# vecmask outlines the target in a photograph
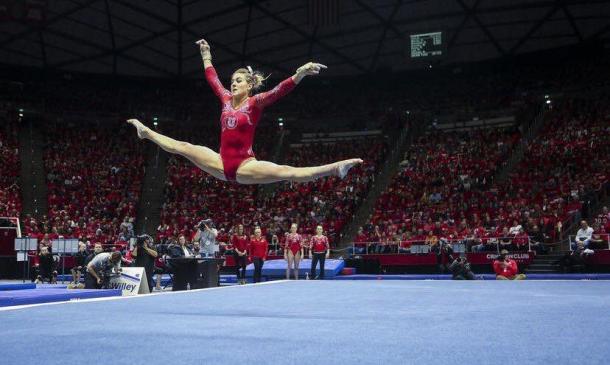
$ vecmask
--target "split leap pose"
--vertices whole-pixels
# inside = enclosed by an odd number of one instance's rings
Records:
[[[321,64],[310,62],[298,68],[295,74],[283,81],[271,90],[253,95],[252,92],[262,85],[265,77],[249,68],[240,68],[233,73],[231,80],[231,91],[224,89],[212,64],[209,44],[203,39],[195,43],[199,45],[205,69],[205,77],[222,104],[220,153],[215,152],[209,148],[175,140],[154,131],[135,119],[126,121],[136,127],[139,139],[148,139],[158,145],[167,152],[183,156],[205,172],[223,181],[235,181],[241,184],[264,184],[282,181],[307,182],[326,176],[334,175],[344,179],[350,168],[364,161],[357,158],[320,166],[304,167],[295,167],[257,160],[252,150],[252,146],[256,127],[264,109],[288,93],[306,76],[319,74],[320,70],[328,67]]]

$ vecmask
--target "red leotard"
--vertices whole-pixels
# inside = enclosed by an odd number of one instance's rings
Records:
[[[272,90],[254,95],[246,100],[239,109],[234,109],[231,103],[232,97],[231,93],[223,87],[214,68],[210,66],[205,69],[205,76],[212,89],[222,104],[220,154],[223,163],[225,178],[229,181],[235,181],[237,170],[244,160],[255,157],[252,148],[255,130],[264,108],[272,104],[292,90],[296,85],[291,76],[283,81]]]
[[[313,253],[325,253],[329,246],[328,240],[326,236],[322,235],[323,236],[313,236],[311,239]]]
[[[293,253],[291,254],[296,255],[301,249],[301,245],[302,239],[300,235],[301,234],[296,233],[294,234],[290,233],[286,236],[285,243],[285,247],[289,249]]]

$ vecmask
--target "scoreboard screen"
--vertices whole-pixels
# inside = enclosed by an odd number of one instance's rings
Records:
[[[435,56],[440,56],[443,54],[442,33],[440,32],[431,32],[433,33],[416,34],[410,35],[411,49],[411,58],[423,58]]]

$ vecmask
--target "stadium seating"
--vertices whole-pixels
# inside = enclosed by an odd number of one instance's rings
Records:
[[[144,158],[142,152],[142,144],[136,142],[135,135],[123,125],[107,125],[101,126],[84,124],[77,126],[63,125],[49,126],[45,132],[46,138],[46,147],[44,153],[44,163],[47,175],[48,201],[48,216],[39,221],[25,221],[26,231],[35,232],[51,233],[55,236],[81,238],[97,243],[111,244],[119,241],[119,228],[125,217],[135,218],[138,199],[140,194],[144,168]]]

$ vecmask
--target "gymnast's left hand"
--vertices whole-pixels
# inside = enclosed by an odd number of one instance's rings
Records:
[[[328,67],[322,64],[313,62],[310,62],[298,68],[296,72],[299,75],[305,76],[312,75],[318,75],[322,69],[327,69]]]

